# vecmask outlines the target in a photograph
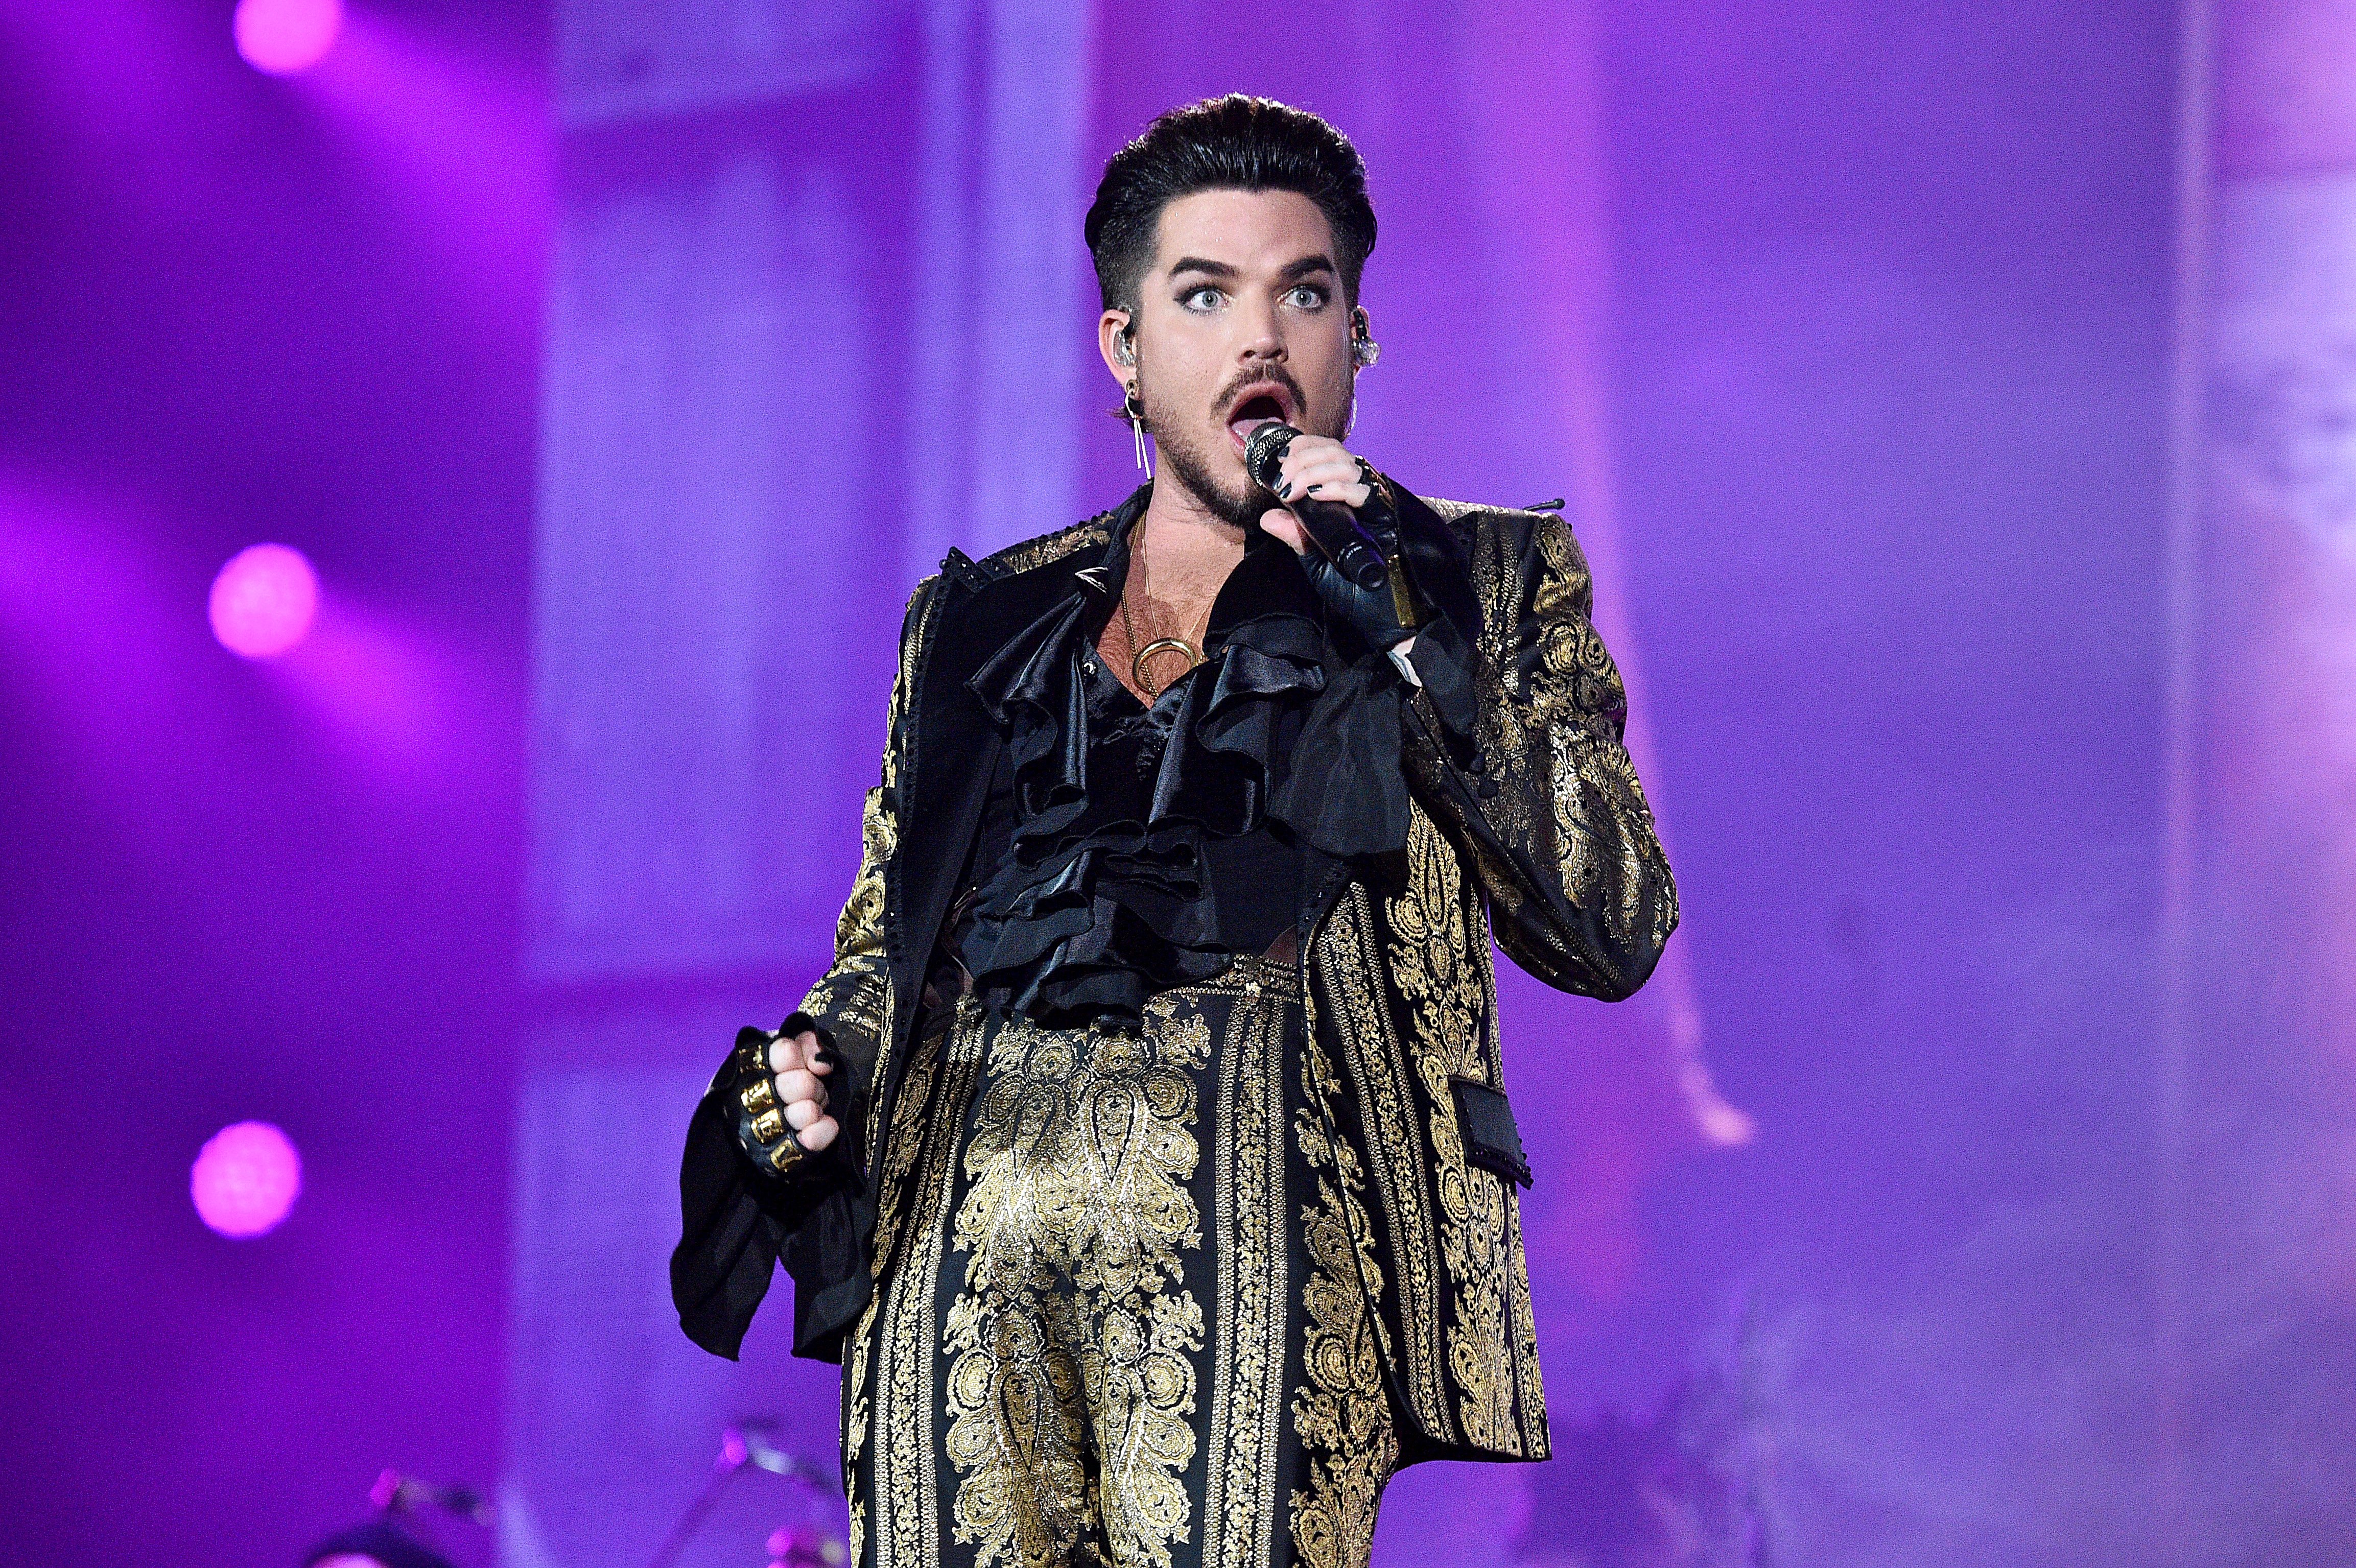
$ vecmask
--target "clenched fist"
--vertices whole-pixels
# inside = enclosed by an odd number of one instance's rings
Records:
[[[776,1079],[776,1094],[787,1123],[803,1149],[815,1154],[829,1147],[840,1134],[839,1123],[825,1112],[829,1098],[823,1079],[833,1071],[832,1063],[823,1059],[815,1032],[806,1030],[790,1038],[779,1034],[767,1048],[766,1063]]]

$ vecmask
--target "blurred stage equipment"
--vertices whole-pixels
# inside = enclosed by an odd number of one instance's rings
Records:
[[[401,1475],[389,1467],[381,1472],[370,1493],[371,1500],[379,1509],[391,1513],[414,1513],[430,1507],[487,1527],[494,1520],[488,1501],[471,1488],[442,1487]]]
[[[190,1195],[203,1223],[220,1235],[240,1240],[257,1238],[275,1229],[287,1217],[301,1191],[301,1161],[293,1143],[281,1129],[268,1123],[249,1120],[226,1126],[203,1144],[190,1169]]]
[[[649,1563],[648,1568],[670,1568],[716,1505],[730,1482],[747,1464],[790,1480],[799,1480],[815,1493],[832,1499],[841,1495],[840,1473],[831,1464],[813,1464],[778,1447],[772,1437],[776,1423],[767,1420],[746,1421],[724,1430],[711,1479],[685,1510],[671,1533]],[[813,1532],[780,1531],[770,1537],[770,1552],[792,1568],[813,1563],[841,1563],[845,1557],[824,1555],[830,1548],[840,1553],[841,1544]],[[818,1552],[819,1556],[780,1554],[780,1543],[797,1552]]]
[[[767,1568],[841,1568],[849,1562],[846,1543],[817,1531],[779,1529],[769,1537],[767,1549],[771,1561]]]
[[[303,1568],[454,1568],[447,1559],[412,1539],[382,1517],[329,1537],[311,1546],[300,1562]]]
[[[1737,1295],[1730,1319],[1649,1416],[1633,1419],[1616,1409],[1601,1409],[1580,1423],[1554,1427],[1554,1459],[1532,1470],[1526,1517],[1508,1551],[1508,1562],[1523,1568],[1772,1568],[1786,1557],[1774,1547],[1783,1531],[1772,1494],[1772,1371],[1763,1349],[1751,1288],[1746,1285]]]

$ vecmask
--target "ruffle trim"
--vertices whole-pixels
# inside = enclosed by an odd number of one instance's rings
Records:
[[[1056,1027],[1103,1019],[1133,1022],[1154,993],[1212,977],[1230,962],[1203,854],[1205,837],[1238,837],[1275,824],[1294,841],[1338,859],[1383,856],[1404,848],[1408,798],[1399,756],[1403,681],[1386,657],[1333,669],[1320,625],[1290,611],[1258,614],[1234,626],[1220,649],[1148,710],[1089,729],[1088,594],[1077,592],[1011,638],[968,683],[1005,738],[1013,775],[1017,822],[1005,859],[977,892],[960,951],[983,1004]]]

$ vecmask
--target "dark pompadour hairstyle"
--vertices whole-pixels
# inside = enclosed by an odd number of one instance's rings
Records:
[[[1355,304],[1363,265],[1376,242],[1376,220],[1366,192],[1365,163],[1348,138],[1320,116],[1272,100],[1232,93],[1164,112],[1109,160],[1084,226],[1105,307],[1135,310],[1140,282],[1154,246],[1161,211],[1173,200],[1205,190],[1292,191],[1309,197],[1325,213],[1333,232],[1346,304]]]

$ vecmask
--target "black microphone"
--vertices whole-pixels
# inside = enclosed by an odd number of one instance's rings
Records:
[[[1345,580],[1363,591],[1377,591],[1387,584],[1388,572],[1379,548],[1349,507],[1305,495],[1283,503]],[[1301,432],[1280,421],[1269,420],[1254,429],[1245,443],[1245,464],[1251,478],[1273,495],[1281,477],[1281,466],[1291,442]]]

